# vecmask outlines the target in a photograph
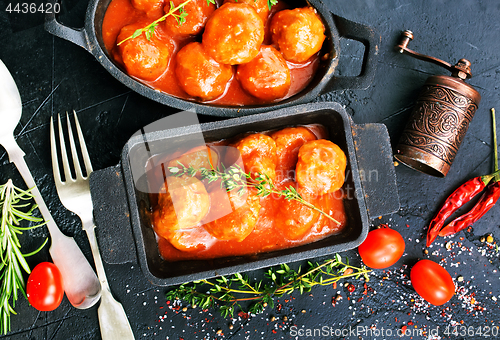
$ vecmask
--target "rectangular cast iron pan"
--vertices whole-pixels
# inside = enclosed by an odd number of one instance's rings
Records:
[[[384,124],[371,124],[355,125],[339,103],[314,103],[281,109],[276,111],[211,123],[202,124],[201,129],[206,142],[230,138],[242,133],[278,129],[296,125],[321,124],[327,128],[330,140],[338,145],[347,153],[346,186],[350,186],[352,199],[345,199],[345,208],[348,219],[346,227],[340,234],[330,236],[322,240],[298,247],[250,256],[241,256],[208,260],[198,260],[169,263],[160,257],[153,231],[139,211],[150,206],[148,194],[137,190],[132,179],[130,164],[131,158],[142,157],[136,154],[138,146],[142,146],[145,139],[141,136],[131,138],[123,149],[121,163],[116,166],[93,172],[90,178],[90,184],[98,236],[103,258],[109,263],[121,263],[137,261],[147,279],[155,285],[165,286],[222,275],[251,270],[274,265],[327,255],[357,247],[365,238],[368,232],[370,219],[397,211],[399,204],[394,167],[388,132]],[[153,136],[147,136],[148,143],[158,143],[170,147],[200,130],[190,126],[156,132]]]

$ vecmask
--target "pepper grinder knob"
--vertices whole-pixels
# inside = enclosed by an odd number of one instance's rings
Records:
[[[403,53],[407,47],[408,43],[412,40],[413,40],[413,32],[409,30],[406,30],[401,33],[401,39],[399,45],[396,46],[397,49],[399,49],[399,53]]]
[[[457,63],[457,64],[452,67],[452,75],[461,79],[464,80],[472,77],[471,67],[471,63],[469,60],[462,58]]]

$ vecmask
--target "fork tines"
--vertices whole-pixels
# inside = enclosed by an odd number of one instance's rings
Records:
[[[67,154],[66,147],[66,143],[61,122],[61,118],[59,113],[57,119],[59,136],[60,154],[62,162],[62,166],[65,180],[62,180],[60,171],[54,171],[54,176],[57,184],[62,183],[69,180],[74,181],[78,179],[86,179],[93,170],[90,159],[83,136],[76,112],[73,109],[74,123],[76,130],[76,134],[78,138],[80,152],[80,156],[79,156],[74,138],[73,131],[68,113],[66,111],[66,118],[68,134],[68,138],[71,152],[71,157],[73,161],[73,174]],[[56,139],[54,131],[54,126],[52,117],[51,116],[50,125],[50,137],[51,147],[52,165],[53,169],[60,169],[58,154],[56,144]],[[80,159],[82,159],[85,167],[85,174],[84,174],[80,165]]]

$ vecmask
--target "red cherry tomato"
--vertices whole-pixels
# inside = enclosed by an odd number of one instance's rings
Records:
[[[27,281],[26,291],[29,303],[38,310],[43,311],[51,311],[57,308],[61,303],[64,293],[62,278],[59,270],[53,263],[47,262],[42,262],[33,269]]]
[[[405,249],[405,243],[403,237],[396,231],[387,227],[383,227],[369,232],[366,239],[358,248],[359,253],[364,263],[369,267],[377,269],[387,268],[397,262],[401,257]]]
[[[411,269],[410,277],[412,285],[418,294],[427,301],[432,304],[438,306],[443,304],[450,300],[455,291],[455,286],[449,273],[440,265],[430,260],[420,260]]]

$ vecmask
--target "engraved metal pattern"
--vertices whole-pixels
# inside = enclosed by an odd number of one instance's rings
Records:
[[[432,155],[437,157],[450,166],[454,159],[470,123],[477,108],[477,104],[467,97],[458,92],[441,86],[427,85],[423,89],[412,113],[412,116],[407,125],[402,135],[399,143],[417,148]]]

